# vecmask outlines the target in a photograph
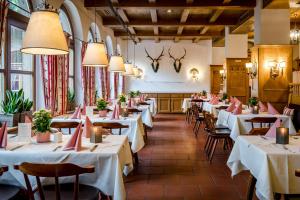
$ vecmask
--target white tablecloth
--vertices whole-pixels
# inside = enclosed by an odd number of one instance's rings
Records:
[[[300,137],[295,137],[297,136],[290,137],[290,144],[285,146],[288,149],[284,149],[284,145],[275,144],[275,139],[264,139],[259,136],[239,136],[236,141],[227,163],[232,172],[232,177],[243,170],[250,170],[251,174],[257,179],[256,188],[256,193],[260,200],[273,200],[273,192],[284,194],[300,194],[300,178],[295,176],[295,169],[300,169],[300,153],[299,149],[300,143]]]
[[[126,200],[126,193],[123,180],[123,170],[126,169],[126,174],[133,169],[132,158],[128,141],[127,136],[120,136],[110,135],[103,139],[103,142],[98,144],[98,147],[91,153],[89,149],[95,144],[91,144],[87,138],[83,138],[82,145],[85,149],[79,152],[71,151],[62,151],[62,147],[53,153],[54,148],[60,145],[64,145],[68,140],[70,136],[64,136],[64,143],[50,143],[38,144],[34,142],[26,145],[13,151],[9,151],[14,146],[18,145],[19,143],[13,141],[14,139],[9,140],[8,150],[6,151],[0,149],[0,165],[9,165],[9,171],[0,177],[0,183],[6,183],[25,186],[23,174],[19,171],[13,169],[13,164],[19,164],[23,162],[46,163],[72,163],[81,166],[95,165],[95,172],[91,174],[84,174],[79,176],[80,183],[90,185],[96,187],[105,193],[112,196],[117,200]],[[73,182],[74,177],[65,177],[60,179],[60,183]],[[42,179],[42,184],[51,184],[55,180],[47,178],[48,179]],[[30,183],[35,183],[35,179],[33,176]]]
[[[229,106],[229,105],[222,102],[218,103],[220,104],[214,105],[208,102],[204,102],[203,105],[203,110],[208,112],[214,115],[214,116],[218,116],[219,111],[220,110],[216,109],[222,106]]]
[[[186,112],[188,109],[189,108],[191,107],[191,98],[184,98],[183,102],[182,107],[183,112]]]
[[[149,127],[153,128],[151,127],[153,127],[153,123],[152,116],[150,109],[150,106],[146,105],[141,105],[136,108],[142,111],[141,113],[142,121],[142,122]]]
[[[247,134],[251,131],[252,127],[250,122],[245,122],[245,120],[254,118],[255,117],[276,117],[281,119],[284,127],[289,128],[289,133],[292,134],[296,133],[294,126],[292,122],[291,117],[283,115],[273,115],[265,113],[256,114],[252,114],[248,112],[250,111],[244,111],[243,109],[243,114],[237,115],[235,115],[231,113],[224,110],[222,110],[219,112],[217,124],[219,125],[223,125],[228,126],[229,129],[231,129],[231,133],[230,135],[233,140],[237,140],[236,139],[239,135],[243,135]]]
[[[153,117],[154,116],[157,114],[157,103],[155,98],[147,98],[150,99],[145,102],[149,104],[150,104],[150,111]]]
[[[135,153],[139,151],[143,148],[145,144],[144,139],[144,134],[145,136],[143,125],[142,118],[140,114],[134,114],[126,118],[120,117],[120,119],[118,120],[111,120],[109,117],[103,118],[98,117],[98,115],[94,115],[94,117],[90,119],[93,123],[96,122],[116,122],[120,123],[124,125],[128,125],[129,127],[130,128],[124,129],[122,129],[122,135],[127,135],[131,143],[131,148],[134,154]],[[83,115],[81,120],[68,119],[64,118],[56,118],[52,119],[53,122],[58,121],[80,121],[85,124],[85,115],[84,117]],[[117,134],[118,134],[120,130],[116,130],[112,133]]]

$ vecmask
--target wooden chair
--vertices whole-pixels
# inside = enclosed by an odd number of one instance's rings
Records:
[[[200,126],[204,120],[204,117],[202,113],[203,111],[203,103],[199,104],[201,105],[193,104],[192,106],[192,110],[193,116],[195,120],[195,125],[194,123],[193,131],[196,137],[197,137],[200,127]]]
[[[220,140],[224,142],[223,144],[223,148],[226,149],[232,149],[233,145],[232,141],[230,137],[230,133],[231,133],[229,129],[216,129],[215,126],[216,120],[212,114],[206,113],[205,114],[205,119],[208,127],[207,131],[208,135],[205,145],[204,149],[208,159],[211,164],[217,145]]]
[[[16,186],[3,184],[0,184],[0,199],[3,200],[26,200],[27,198],[25,190]],[[8,167],[7,166],[4,166],[0,167],[0,175],[1,177],[3,173],[8,171]]]
[[[128,125],[124,125],[120,123],[114,122],[95,122],[94,121],[93,126],[101,126],[102,128],[110,130],[111,134],[112,132],[112,130],[117,129],[119,129],[119,135],[123,134],[122,133],[122,129],[126,128],[130,128],[129,127]]]
[[[100,192],[97,188],[91,186],[79,184],[79,175],[89,173],[94,173],[95,169],[93,166],[83,167],[78,166],[74,164],[68,163],[53,164],[49,164],[29,163],[25,162],[20,165],[15,165],[14,168],[21,171],[24,175],[27,190],[30,200],[35,200],[35,196],[34,193],[38,191],[38,195],[39,199],[43,200],[48,199],[54,199],[58,200],[63,199],[71,199],[75,200],[84,199],[96,200],[99,198]],[[75,176],[75,182],[73,183],[59,184],[59,178],[68,176]],[[55,178],[55,185],[51,185],[43,186],[41,182],[40,177],[51,178]],[[37,188],[33,189],[29,180],[29,176],[35,176],[37,184]]]
[[[149,103],[145,102],[139,102],[138,105],[151,105]]]
[[[254,117],[254,118],[246,120],[244,121],[249,122],[250,122],[252,127],[251,131],[248,133],[251,135],[265,135],[268,131],[270,128],[271,124],[272,124],[278,119],[275,117]],[[255,124],[259,124],[259,128],[254,128],[256,127]],[[266,126],[263,126],[264,125]]]
[[[143,111],[135,108],[128,108],[128,113],[132,114],[133,113],[140,113]]]
[[[68,129],[69,134],[71,134],[71,130],[72,128],[76,128],[79,124],[79,122],[75,122],[75,121],[70,122],[66,121],[67,122],[52,122],[50,126],[51,128],[55,128],[59,130],[60,131],[62,131],[63,127],[64,128]]]

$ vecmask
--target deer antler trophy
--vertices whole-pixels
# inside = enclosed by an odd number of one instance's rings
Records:
[[[161,54],[156,58],[152,58],[147,51],[145,47],[145,51],[147,55],[147,59],[148,58],[152,61],[151,64],[152,67],[155,73],[158,71],[159,67],[159,61],[163,55],[164,49],[163,47]]]
[[[182,63],[183,62],[181,62],[184,57],[185,57],[186,53],[186,49],[184,49],[184,55],[182,57],[178,58],[173,57],[170,52],[171,47],[170,49],[169,47],[168,54],[169,52],[169,57],[173,59],[173,65],[176,72],[179,73],[181,69]]]

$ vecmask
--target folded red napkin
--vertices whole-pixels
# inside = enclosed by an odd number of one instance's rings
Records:
[[[274,115],[280,114],[279,113],[268,101],[267,105],[268,109],[268,113]]]
[[[132,98],[129,98],[128,103],[128,107],[131,108],[132,106]]]
[[[235,97],[234,96],[234,101],[236,105],[237,105],[241,104],[240,100]]]
[[[235,108],[236,108],[235,103],[231,103],[227,109],[225,110],[228,112],[233,112]]]
[[[81,139],[82,133],[82,128],[81,130],[82,124],[80,123],[77,127],[75,131],[71,137],[68,142],[65,146],[63,150],[66,151],[71,150],[80,151],[82,147],[81,144],[82,137]]]
[[[68,118],[71,119],[81,119],[81,109],[79,105],[75,110],[75,112]]]
[[[82,115],[86,115],[86,105],[85,102],[82,109],[82,114],[81,112]]]
[[[236,115],[242,114],[242,103],[239,103],[233,111],[233,114]]]
[[[230,103],[235,103],[235,99],[231,96],[230,97]]]
[[[4,122],[2,125],[2,126],[0,130],[0,148],[6,148],[7,146],[7,122]]]
[[[119,106],[117,103],[114,107],[113,112],[111,117],[112,121],[114,119],[119,119],[119,112],[120,114],[119,110]]]
[[[268,109],[265,105],[265,104],[260,101],[259,102],[258,106],[259,104],[259,111],[262,112],[267,112],[268,110]]]
[[[32,119],[27,115],[25,115],[25,121],[24,119],[25,123],[31,123],[32,125]],[[34,133],[32,130],[31,132],[31,137],[35,136],[34,135]]]
[[[281,120],[278,118],[275,122],[271,127],[268,132],[267,132],[265,136],[267,137],[276,138],[276,128],[280,127],[281,125]]]
[[[219,102],[219,101],[218,97],[214,97],[211,101],[212,106],[213,105],[217,105]]]
[[[90,138],[93,127],[93,125],[91,121],[87,115],[86,117],[85,124],[83,130],[83,136],[87,138]]]
[[[144,102],[145,100],[144,95],[141,95],[140,98],[140,102]]]

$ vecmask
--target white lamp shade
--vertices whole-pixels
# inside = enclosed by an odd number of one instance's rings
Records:
[[[21,52],[30,54],[45,55],[59,55],[68,54],[69,51],[66,39],[60,21],[58,13],[50,11],[44,10],[40,11],[32,12],[24,37]]]
[[[104,44],[102,43],[88,43],[84,58],[83,57],[83,61],[82,66],[100,67],[104,67],[108,65],[108,61],[106,53]]]
[[[139,71],[137,67],[134,67],[133,69],[133,73],[135,77],[138,77],[139,75]]]
[[[109,66],[108,70],[111,72],[125,72],[125,67],[123,59],[121,56],[111,56],[109,64]]]
[[[133,65],[129,63],[125,63],[125,72],[122,74],[125,76],[134,76],[133,67]]]

